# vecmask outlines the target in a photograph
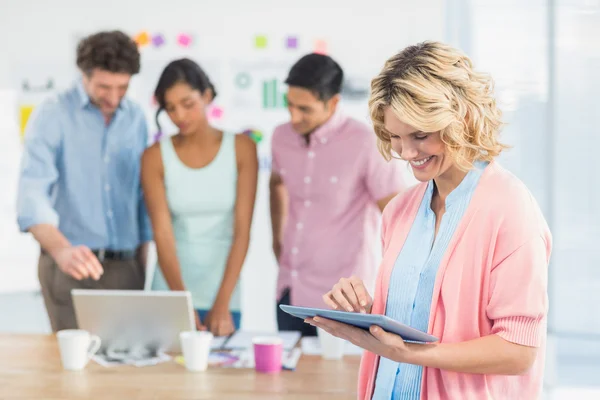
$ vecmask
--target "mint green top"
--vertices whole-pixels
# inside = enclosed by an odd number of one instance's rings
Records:
[[[184,285],[191,292],[194,308],[208,310],[212,307],[221,284],[233,240],[237,177],[237,164],[235,148],[235,134],[224,133],[219,151],[213,160],[207,166],[200,168],[189,168],[179,159],[170,137],[164,138],[160,143],[164,172],[166,195],[172,221],[178,258]],[[169,290],[158,264],[152,285],[152,290]],[[230,310],[240,311],[239,282],[231,297]]]

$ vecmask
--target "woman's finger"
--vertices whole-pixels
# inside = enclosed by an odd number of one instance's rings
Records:
[[[340,282],[333,287],[332,294],[333,299],[338,305],[339,309],[351,312],[355,310],[345,295],[342,282]]]
[[[349,280],[349,282],[352,286],[357,298],[360,305],[361,311],[369,311],[370,313],[370,308],[372,304],[372,299],[367,290],[362,280],[358,278],[354,277]]]
[[[334,301],[331,290],[330,292],[327,292],[322,298],[325,304],[335,310],[339,308],[339,306],[336,301]]]
[[[362,307],[360,303],[354,288],[353,284],[347,279],[343,278],[339,281],[342,287],[343,294],[351,305],[353,310],[348,309],[348,311],[356,311],[356,312],[360,311]]]

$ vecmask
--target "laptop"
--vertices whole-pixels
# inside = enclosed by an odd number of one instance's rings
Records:
[[[111,348],[120,347],[143,346],[166,352],[180,352],[179,333],[183,331],[195,330],[195,323],[194,312],[190,293],[186,291],[162,291],[75,289],[71,290],[78,327],[100,337],[102,342],[101,351]]]

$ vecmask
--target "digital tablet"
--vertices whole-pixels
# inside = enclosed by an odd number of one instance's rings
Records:
[[[280,305],[281,310],[289,314],[302,319],[318,316],[344,323],[367,330],[373,325],[379,326],[386,331],[400,335],[405,341],[425,343],[438,341],[438,338],[398,322],[384,315],[370,314],[365,314],[353,312],[340,311],[284,305]]]

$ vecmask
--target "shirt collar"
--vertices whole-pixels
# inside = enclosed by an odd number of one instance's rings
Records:
[[[90,98],[84,88],[82,80],[78,79],[75,86],[77,91],[80,102],[80,107],[85,108],[92,105]],[[124,97],[120,102],[118,108],[119,110],[123,110],[127,108],[127,103]]]
[[[86,92],[83,86],[82,80],[78,80],[76,83],[76,90],[78,94],[81,108],[84,108],[91,104],[89,96]]]
[[[477,183],[481,174],[487,165],[488,163],[484,161],[475,161],[473,164],[473,168],[469,170],[467,174],[463,179],[459,185],[449,194],[446,200],[446,206],[449,207],[455,202],[463,196],[472,193],[474,187]]]
[[[316,138],[321,140],[325,139],[326,140],[335,134],[343,124],[346,120],[345,116],[340,110],[336,110],[332,116],[323,124],[313,131],[311,135]]]
[[[471,194],[485,168],[489,163],[485,161],[475,161],[473,164],[473,168],[469,170],[461,182],[447,197],[445,201],[446,208],[450,207],[458,200],[464,196]],[[425,194],[427,203],[429,205],[427,211],[431,212],[431,202],[434,186],[434,182],[432,179],[428,184],[427,189]]]

